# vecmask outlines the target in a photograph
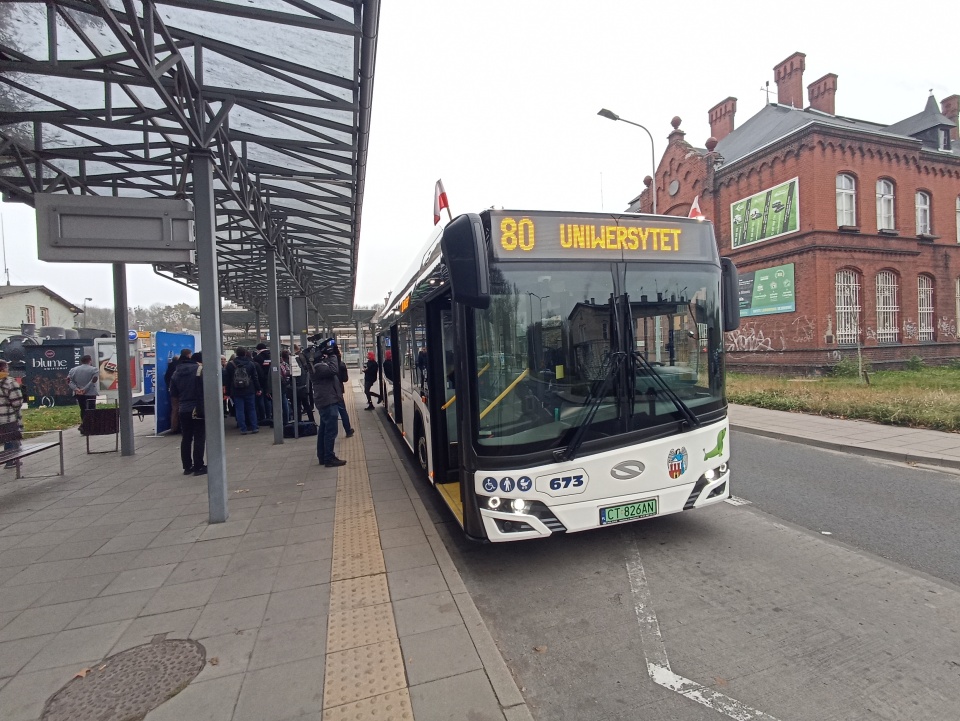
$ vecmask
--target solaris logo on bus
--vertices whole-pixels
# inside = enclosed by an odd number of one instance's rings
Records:
[[[681,476],[687,470],[688,462],[688,453],[686,447],[682,447],[677,449],[671,449],[668,453],[668,472],[671,479],[675,479]]]

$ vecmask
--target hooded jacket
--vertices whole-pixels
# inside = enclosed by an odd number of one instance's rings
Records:
[[[202,403],[203,390],[199,364],[192,359],[180,361],[171,377],[170,392],[173,397],[178,397],[180,402],[179,409],[180,414],[190,413]]]

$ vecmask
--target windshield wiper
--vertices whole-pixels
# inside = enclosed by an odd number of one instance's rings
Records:
[[[690,427],[695,428],[700,427],[701,422],[693,412],[659,375],[654,368],[640,352],[633,352],[633,358],[639,361],[659,385],[661,389],[674,404]]]
[[[555,451],[554,456],[558,462],[573,461],[577,452],[585,437],[587,431],[592,424],[594,418],[622,364],[625,353],[616,353],[612,355],[612,360],[596,395],[592,390],[585,400],[585,404],[590,403],[587,414],[568,445],[565,449]]]

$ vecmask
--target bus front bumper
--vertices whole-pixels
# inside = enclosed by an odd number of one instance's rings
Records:
[[[549,513],[532,514],[501,510],[479,509],[488,539],[492,542],[501,542],[548,537],[554,533],[575,532],[619,524],[613,523],[601,524],[601,509],[656,498],[657,502],[657,514],[633,520],[644,520],[718,503],[730,497],[730,469],[725,473],[707,483],[702,479],[694,483],[662,489],[654,493],[633,494],[603,501],[588,501],[545,506]]]

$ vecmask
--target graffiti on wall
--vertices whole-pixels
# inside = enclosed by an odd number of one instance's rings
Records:
[[[753,323],[743,323],[739,328],[726,334],[725,341],[725,349],[729,352],[777,352],[786,350],[787,346],[783,331],[778,325],[766,329],[759,327]]]
[[[957,339],[957,324],[955,320],[946,316],[941,316],[937,322],[937,337],[942,340],[947,339]]]
[[[903,330],[905,339],[915,340],[918,336],[918,329],[917,325],[911,317],[904,320]]]
[[[813,320],[804,315],[797,318],[791,322],[794,330],[793,342],[800,343],[808,343],[814,339],[815,326]]]

